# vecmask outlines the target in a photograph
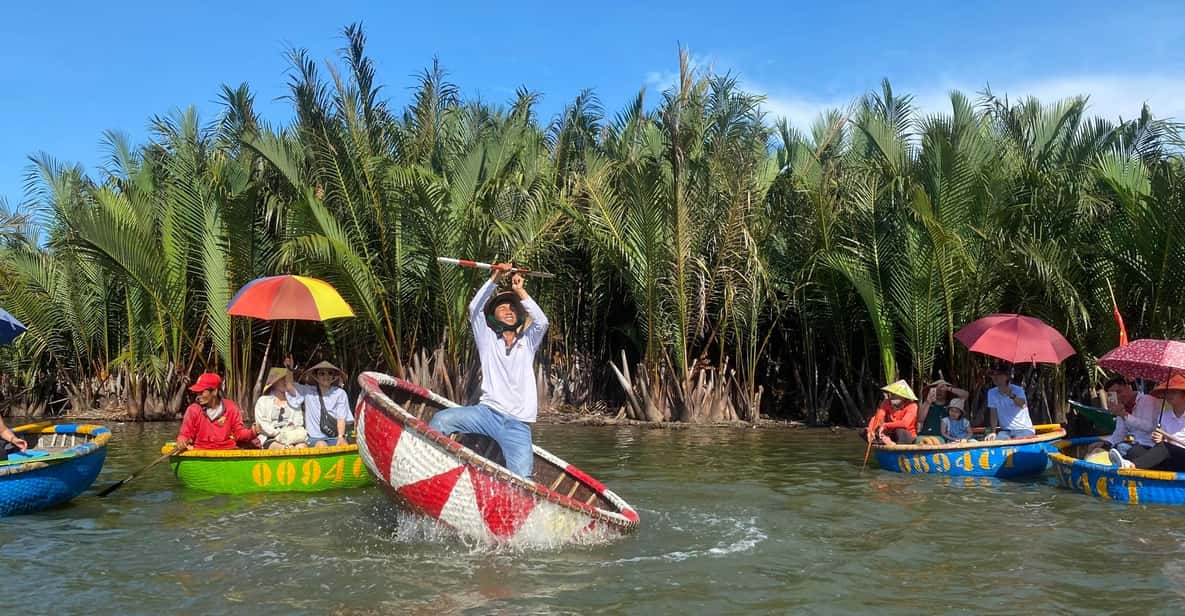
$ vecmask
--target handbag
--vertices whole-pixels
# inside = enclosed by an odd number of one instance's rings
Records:
[[[319,426],[322,432],[327,438],[337,438],[337,420],[331,416],[326,411],[326,405],[320,387],[316,385],[320,406]]]

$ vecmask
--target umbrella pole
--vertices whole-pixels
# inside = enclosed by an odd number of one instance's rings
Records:
[[[272,323],[269,329],[268,341],[265,347],[265,351],[257,377],[257,379],[252,389],[251,403],[252,407],[254,403],[260,396],[262,392],[262,385],[265,373],[267,369],[271,346],[275,331],[275,327]]]

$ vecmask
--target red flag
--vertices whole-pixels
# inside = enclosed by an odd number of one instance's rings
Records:
[[[1123,319],[1117,305],[1114,294],[1109,281],[1107,281],[1109,292],[1112,300],[1113,308],[1113,314],[1117,322],[1119,333],[1119,346],[1123,346],[1127,345],[1129,341]]]

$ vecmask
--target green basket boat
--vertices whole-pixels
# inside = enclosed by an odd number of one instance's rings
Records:
[[[187,487],[215,493],[234,494],[269,492],[316,492],[333,489],[362,487],[372,483],[358,452],[357,444],[326,447],[273,450],[245,449],[223,450],[189,450],[169,460],[173,472]],[[169,443],[161,448],[161,454],[173,451],[173,443]]]

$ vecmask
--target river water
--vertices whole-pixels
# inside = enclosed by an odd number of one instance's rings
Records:
[[[1058,489],[1048,477],[1021,482],[986,482],[970,486],[936,477],[905,476],[860,466],[864,448],[848,431],[731,428],[679,430],[543,425],[536,430],[537,442],[592,473],[637,508],[643,521],[637,533],[609,545],[527,553],[469,547],[421,522],[397,514],[376,487],[314,495],[221,496],[185,489],[161,466],[102,500],[91,491],[57,511],[0,519],[0,599],[24,613],[220,613],[239,609],[254,614],[636,613],[641,614],[758,613],[1096,613],[1181,614],[1185,607],[1185,509],[1119,505]],[[175,435],[176,424],[116,425],[100,487],[156,458],[160,443]]]

